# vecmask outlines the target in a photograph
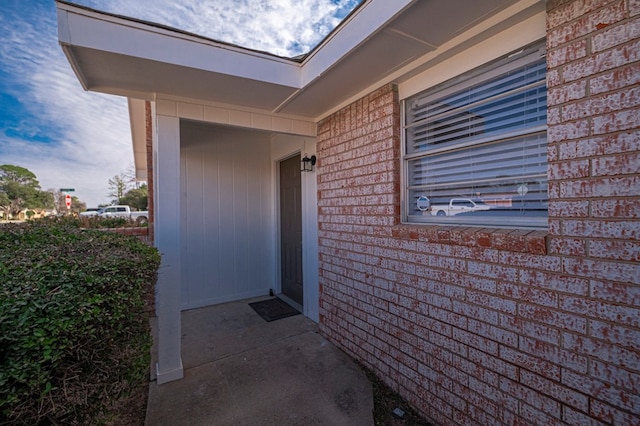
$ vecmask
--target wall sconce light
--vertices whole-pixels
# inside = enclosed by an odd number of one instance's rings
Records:
[[[314,155],[308,157],[306,153],[302,159],[302,166],[301,171],[304,172],[312,172],[316,163],[317,159],[318,158]]]

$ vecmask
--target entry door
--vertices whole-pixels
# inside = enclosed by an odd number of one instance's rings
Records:
[[[302,243],[301,182],[301,157],[299,155],[280,162],[280,213],[281,245],[281,288],[283,294],[299,304],[303,304]]]

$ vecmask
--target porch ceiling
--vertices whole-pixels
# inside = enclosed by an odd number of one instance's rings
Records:
[[[301,62],[278,57],[218,42],[157,25],[95,11],[58,1],[59,41],[84,89],[142,99],[154,99],[158,94],[242,106],[315,119],[409,63],[436,49],[479,22],[519,1],[511,0],[366,0],[356,12]]]

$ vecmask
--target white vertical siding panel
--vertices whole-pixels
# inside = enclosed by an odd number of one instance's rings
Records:
[[[206,296],[206,285],[204,271],[204,230],[203,175],[203,159],[202,152],[203,148],[201,144],[191,144],[183,148],[183,154],[186,158],[183,173],[183,179],[190,190],[184,194],[185,200],[182,204],[183,216],[189,218],[182,223],[185,229],[182,254],[184,260],[186,277],[186,283],[189,283],[183,303],[189,303],[194,300],[199,300]]]
[[[218,144],[219,152],[218,166],[219,168],[219,183],[220,187],[219,202],[220,206],[219,213],[220,241],[219,240],[220,254],[220,294],[217,296],[226,296],[232,294],[234,290],[235,279],[234,274],[234,257],[236,250],[237,241],[235,239],[234,185],[233,144],[227,141],[214,141]]]
[[[270,151],[269,144],[261,140],[253,144],[253,154],[249,157],[249,188],[247,201],[248,205],[248,266],[248,290],[253,291],[266,287],[273,288],[273,284],[269,285],[271,276],[265,276],[273,270],[275,260],[272,253],[271,235],[274,217],[271,212],[271,195],[270,166],[269,155]]]
[[[278,219],[275,207],[275,201],[276,185],[272,177],[273,162],[271,161],[262,165],[261,186],[261,201],[262,215],[260,215],[260,223],[262,235],[261,238],[262,244],[261,249],[270,255],[261,258],[263,263],[259,272],[259,279],[264,282],[267,282],[270,289],[276,290],[278,286],[276,276],[276,271],[278,263],[277,251],[275,250],[277,237],[277,223]],[[269,147],[269,151],[264,151],[264,157],[272,160]]]
[[[248,148],[249,142],[244,139],[231,144],[233,151],[233,186],[231,191],[234,196],[233,200],[234,236],[234,279],[233,283],[229,283],[235,291],[245,293],[248,287],[247,271],[248,269],[247,259],[248,243],[249,245],[247,228],[249,223],[248,201],[247,203],[249,182],[248,177],[249,168],[247,158],[250,155],[254,155],[252,151]]]
[[[180,159],[180,177],[181,181],[180,208],[182,221],[180,224],[181,231],[180,250],[181,263],[182,267],[181,274],[180,292],[181,298],[181,306],[189,301],[189,288],[188,284],[190,275],[188,265],[189,259],[187,255],[187,249],[191,239],[188,233],[188,223],[186,219],[187,205],[188,201],[182,188],[187,184],[185,168],[187,168],[188,156],[194,156],[188,151],[192,151],[193,146],[185,146],[183,141],[185,140],[184,134],[181,134]]]
[[[186,175],[185,170],[187,167],[187,156],[192,156],[192,147],[186,147],[183,142],[185,138],[181,133],[180,160],[180,177],[181,181],[180,208],[182,221],[180,224],[181,233],[180,248],[180,253],[182,269],[181,271],[180,294],[181,306],[188,302],[189,298],[189,287],[188,285],[190,273],[188,271],[188,264],[189,260],[187,254],[187,249],[189,244],[190,238],[188,234],[188,229],[186,217],[188,201],[182,188],[186,187]]]
[[[196,307],[263,294],[274,287],[273,221],[270,153],[268,136],[262,133],[210,126],[183,123],[182,155],[183,159],[183,210],[184,216],[183,258],[188,272],[184,274],[187,297],[183,301],[183,309]]]
[[[221,242],[221,232],[219,219],[221,211],[224,207],[220,202],[220,197],[219,164],[220,160],[219,151],[219,145],[214,143],[204,143],[202,152],[203,162],[203,185],[204,193],[203,197],[204,225],[203,238],[204,236],[204,251],[205,251],[203,268],[206,282],[206,288],[209,295],[214,295],[219,294],[220,290],[221,274],[221,254],[224,250],[224,246]],[[205,297],[207,300],[210,296]]]

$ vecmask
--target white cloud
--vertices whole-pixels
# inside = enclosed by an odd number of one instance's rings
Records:
[[[155,0],[153,8],[149,8],[147,3],[127,0],[77,0],[77,3],[94,8],[166,25],[218,40],[254,49],[267,51],[282,56],[295,56],[309,51],[325,37],[340,21],[335,15],[341,7],[331,0],[200,0],[185,2],[177,2],[173,0]],[[341,3],[348,3],[353,7],[358,1],[350,0]]]
[[[54,140],[50,143],[29,141],[14,137],[4,137],[0,143],[0,164],[15,164],[27,168],[36,174],[43,188],[75,187],[77,196],[91,207],[107,201],[108,179],[125,171],[133,161],[126,100],[120,97],[84,92],[57,42],[56,14],[53,2],[24,2],[20,0],[3,0],[3,10],[0,14],[0,70],[12,80],[10,85],[2,84],[20,103],[33,121],[20,119],[20,134],[49,134]],[[151,8],[149,2],[125,0],[76,0],[79,4],[105,11],[170,26],[218,40],[283,56],[293,56],[310,51],[340,21],[335,15],[339,7],[331,0],[198,0],[186,2],[171,0],[155,0]]]
[[[1,69],[11,77],[11,86],[9,90],[18,99],[33,122],[21,124],[23,134],[31,133],[30,129],[24,129],[24,125],[52,138],[52,142],[48,143],[19,139],[15,137],[3,138],[0,150],[0,163],[21,165],[35,173],[43,189],[69,187],[75,187],[77,196],[89,205],[95,205],[107,202],[108,184],[109,178],[124,171],[132,162],[132,152],[125,99],[116,97],[84,92],[77,80],[57,43],[55,16],[55,10],[51,7],[46,9],[47,15],[40,9],[1,17],[2,35],[7,34],[9,42],[4,44],[0,51],[3,64]]]

